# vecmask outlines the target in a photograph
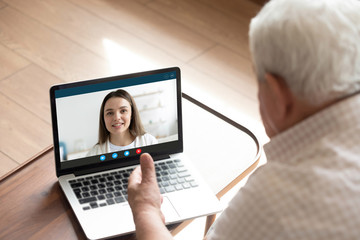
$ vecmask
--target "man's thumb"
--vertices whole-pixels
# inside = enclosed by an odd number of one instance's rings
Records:
[[[152,158],[148,153],[145,153],[140,156],[140,161],[142,176],[142,182],[147,182],[156,180],[154,162]]]

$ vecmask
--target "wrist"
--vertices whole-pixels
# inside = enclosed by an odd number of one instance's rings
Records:
[[[163,224],[163,220],[161,210],[157,208],[153,207],[149,207],[145,209],[140,209],[133,211],[133,216],[135,224],[143,224],[149,221],[161,221]]]
[[[172,239],[172,237],[165,225],[163,216],[160,210],[161,209],[148,209],[141,211],[137,211],[134,215],[134,222],[136,226],[136,236],[138,240],[168,239]]]

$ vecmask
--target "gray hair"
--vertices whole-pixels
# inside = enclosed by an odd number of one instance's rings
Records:
[[[259,81],[263,81],[265,73],[271,73],[284,78],[292,92],[297,96],[316,105],[351,94],[360,90],[360,1],[356,0],[272,0],[266,4],[256,17],[252,19],[249,32],[250,48],[252,55],[255,69]]]

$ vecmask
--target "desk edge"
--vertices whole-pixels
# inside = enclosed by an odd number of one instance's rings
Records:
[[[0,177],[0,182],[2,182],[6,180],[8,178],[22,169],[27,166],[34,162],[34,161],[44,155],[53,150],[53,144],[51,144],[41,151],[35,155],[30,158],[26,161],[15,168],[4,175]]]

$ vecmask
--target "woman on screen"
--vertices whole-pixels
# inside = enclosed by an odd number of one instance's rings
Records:
[[[120,89],[112,92],[105,96],[101,106],[99,121],[99,136],[98,143],[89,151],[88,156],[97,155],[112,152],[122,151],[126,149],[141,147],[157,143],[156,138],[150,134],[145,132],[144,128],[141,122],[139,113],[134,100],[132,96],[124,90]]]

